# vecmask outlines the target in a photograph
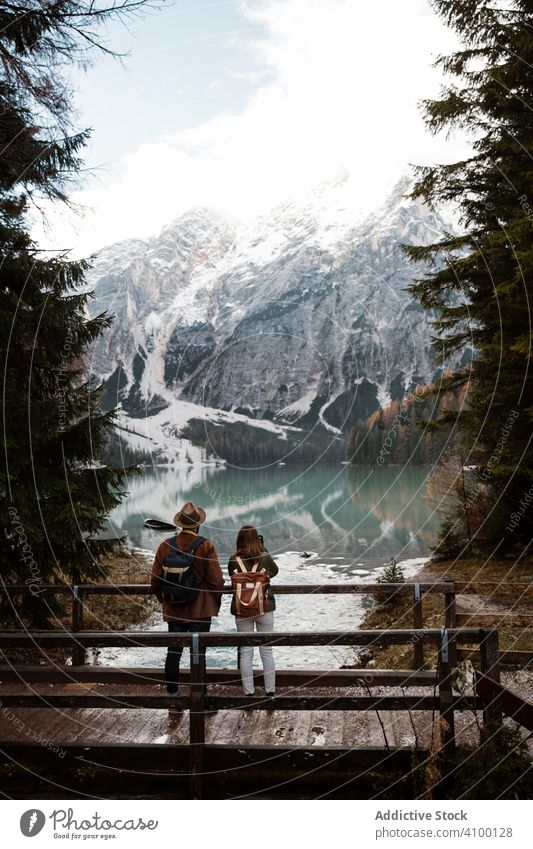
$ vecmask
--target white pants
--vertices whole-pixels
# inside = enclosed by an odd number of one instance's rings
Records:
[[[253,632],[254,628],[259,632],[274,630],[274,611],[270,611],[256,617],[235,617],[237,631],[247,633]],[[254,646],[241,646],[240,651],[240,669],[243,688],[245,695],[254,695],[253,664]],[[272,694],[275,690],[275,666],[272,646],[260,646],[259,649],[263,667],[265,691]]]

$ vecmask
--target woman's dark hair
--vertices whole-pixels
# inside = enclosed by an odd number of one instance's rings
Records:
[[[255,527],[251,525],[243,525],[238,533],[236,543],[236,556],[244,558],[258,559],[262,554],[264,549],[262,541]]]

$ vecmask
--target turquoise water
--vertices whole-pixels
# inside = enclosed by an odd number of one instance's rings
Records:
[[[141,568],[146,569],[143,559],[151,555],[168,533],[156,533],[143,527],[144,518],[154,517],[170,521],[182,503],[190,499],[204,508],[208,517],[202,529],[216,544],[223,570],[232,551],[237,530],[243,523],[255,524],[264,536],[266,545],[279,565],[280,573],[275,582],[291,583],[372,582],[392,556],[406,563],[406,574],[412,574],[430,552],[438,522],[423,496],[428,469],[384,469],[323,465],[309,468],[285,465],[262,470],[223,468],[153,468],[129,480],[129,496],[111,515],[111,526],[118,535],[126,534],[138,553]],[[363,595],[286,595],[277,597],[276,630],[348,630],[357,628],[373,600]],[[276,655],[278,666],[337,668],[353,658],[350,648],[277,648]],[[100,662],[155,667],[163,662],[164,650],[129,649],[101,651]],[[230,598],[225,596],[219,617],[213,621],[213,630],[232,631],[236,628],[229,610]],[[210,665],[235,666],[235,649],[210,651]],[[155,629],[166,628],[158,612],[147,627]]]
[[[141,477],[133,477],[128,481],[129,494],[126,501],[112,513],[111,522],[116,533],[127,534],[132,545],[152,551],[165,535],[152,532],[143,527],[144,518],[155,517],[169,521],[184,501],[191,500],[206,509],[207,519],[203,531],[214,540],[223,560],[231,553],[238,528],[245,523],[255,524],[264,536],[266,545],[274,555],[289,551],[313,551],[323,563],[336,559],[347,573],[359,563],[372,570],[394,555],[398,560],[428,555],[438,523],[423,495],[428,470],[419,468],[401,469],[368,468],[325,465],[310,467],[286,465],[260,470],[225,468],[154,468],[145,470]]]

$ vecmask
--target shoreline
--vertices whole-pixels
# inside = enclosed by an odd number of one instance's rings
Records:
[[[509,559],[497,558],[467,558],[459,560],[433,560],[429,557],[397,562],[400,567],[409,564],[405,572],[406,583],[436,583],[443,580],[450,580],[471,585],[471,591],[456,594],[458,627],[497,627],[500,639],[500,650],[533,651],[533,628],[519,623],[522,617],[530,617],[533,623],[533,599],[522,590],[517,598],[513,583],[533,584],[533,555],[521,560],[519,566]],[[387,604],[375,602],[363,618],[360,627],[366,629],[412,628],[412,599],[406,598]],[[412,653],[409,647],[394,646],[387,649],[374,649],[375,665],[385,668],[410,668],[412,660]],[[425,594],[423,598],[423,627],[428,628],[442,628],[444,624],[443,596]],[[425,668],[435,665],[435,653],[427,652]],[[484,583],[492,585],[487,592],[483,592]],[[489,626],[486,621],[487,617],[492,620]]]

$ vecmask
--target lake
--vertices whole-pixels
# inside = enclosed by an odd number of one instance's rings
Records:
[[[215,541],[224,572],[240,525],[253,523],[264,536],[265,543],[281,569],[276,581],[286,583],[366,582],[375,580],[381,568],[393,557],[406,563],[407,574],[412,573],[429,554],[439,522],[424,496],[427,468],[348,467],[344,465],[293,466],[286,464],[260,469],[192,467],[154,467],[128,479],[128,498],[111,514],[110,525],[116,534],[126,536],[141,558],[153,553],[165,536],[143,528],[145,518],[159,518],[169,522],[185,500],[191,500],[206,509],[207,520],[201,531]],[[277,596],[276,628],[310,630],[354,629],[372,602],[366,596]],[[350,649],[337,648],[277,649],[278,665],[292,668],[326,663],[336,669],[354,656]],[[160,649],[102,650],[101,662],[119,662],[150,666],[160,664],[164,653]],[[213,629],[227,631],[236,628],[229,612],[229,597],[225,597]],[[233,665],[235,650],[217,650],[209,660],[212,665]],[[164,627],[158,614],[148,627]]]

